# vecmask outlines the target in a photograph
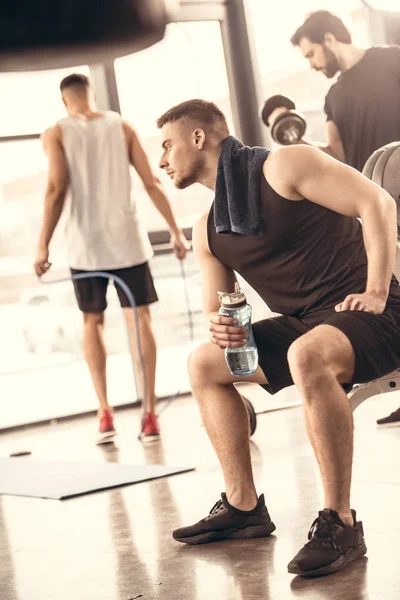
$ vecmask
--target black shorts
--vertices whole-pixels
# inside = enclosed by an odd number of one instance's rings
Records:
[[[151,273],[147,262],[136,266],[112,270],[105,270],[105,272],[119,277],[128,286],[134,297],[136,306],[141,306],[150,304],[158,300]],[[106,295],[109,280],[101,277],[92,277],[73,281],[74,288],[79,308],[82,312],[89,313],[103,313],[107,307]],[[131,306],[128,297],[119,284],[115,281],[115,285],[121,307],[126,308]],[[88,271],[71,269],[71,274],[90,273],[94,271]]]
[[[259,364],[265,374],[268,384],[263,386],[269,393],[274,394],[286,387],[294,385],[290,372],[287,357],[289,347],[296,339],[318,325],[327,324],[335,327],[344,333],[352,344],[355,354],[355,371],[353,379],[349,384],[362,383],[368,382],[383,376],[400,367],[400,287],[396,294],[389,297],[385,311],[380,315],[359,311],[351,311],[335,312],[334,308],[314,313],[308,318],[300,318],[289,316],[283,316],[266,319],[253,324],[253,331],[259,354]]]

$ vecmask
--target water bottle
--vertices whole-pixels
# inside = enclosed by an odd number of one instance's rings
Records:
[[[247,332],[246,345],[241,347],[227,347],[225,350],[225,357],[227,365],[232,375],[241,376],[248,376],[252,374],[256,371],[258,364],[258,353],[252,330],[251,322],[252,308],[247,302],[244,294],[240,292],[239,284],[235,283],[235,293],[218,292],[221,305],[219,312],[220,315],[231,317],[237,320],[239,327],[246,327]]]

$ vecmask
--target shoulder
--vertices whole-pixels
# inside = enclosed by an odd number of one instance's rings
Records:
[[[379,69],[383,68],[387,66],[399,66],[400,58],[400,46],[396,45],[387,45],[385,46],[375,46],[367,49],[364,57],[363,62],[366,67],[371,66],[375,68]]]
[[[284,178],[285,174],[289,174],[293,170],[299,170],[304,163],[317,160],[323,153],[316,148],[303,144],[297,144],[299,145],[288,146],[280,148],[269,155],[263,166],[263,170],[264,176],[271,174]]]
[[[271,154],[265,162],[263,168],[263,175],[270,186],[281,196],[289,200],[300,200],[304,197],[297,192],[297,186],[306,174],[313,172],[319,172],[322,166],[320,162],[324,160],[324,153],[316,148],[304,144],[302,145],[295,145],[281,148]]]
[[[400,45],[386,45],[384,46],[375,46],[370,48],[366,51],[366,55],[374,58],[390,58],[388,57],[399,58],[400,56]]]
[[[384,62],[387,62],[391,66],[398,70],[400,65],[400,46],[396,45],[388,46],[382,48],[382,55],[384,58]]]
[[[125,134],[128,140],[131,140],[138,137],[137,131],[136,130],[132,124],[127,121],[126,121],[121,118],[122,127]]]
[[[327,93],[325,97],[324,104],[324,111],[326,114],[329,121],[333,119],[333,112],[336,108],[341,102],[340,97],[341,93],[340,91],[343,84],[341,82],[340,76],[331,86]]]
[[[61,128],[60,123],[58,123],[54,125],[45,130],[41,135],[41,139],[43,143],[44,144],[45,144],[49,142],[62,142],[62,132]]]
[[[325,103],[330,102],[337,92],[339,80],[335,81],[329,89],[325,97]]]

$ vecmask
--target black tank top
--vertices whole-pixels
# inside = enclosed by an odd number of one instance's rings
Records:
[[[261,208],[264,231],[261,235],[249,236],[235,233],[219,234],[215,232],[213,204],[210,210],[207,225],[209,248],[213,255],[223,264],[239,273],[261,297],[272,311],[285,315],[304,317],[316,311],[330,308],[343,301],[349,293],[360,293],[365,291],[367,276],[367,258],[363,242],[362,227],[358,219],[342,215],[305,199],[298,201],[288,200],[276,193],[263,176],[261,182]]]

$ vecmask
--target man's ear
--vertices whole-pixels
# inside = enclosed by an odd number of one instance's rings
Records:
[[[204,148],[205,142],[205,134],[204,130],[200,128],[196,128],[193,133],[193,136],[194,142],[198,150],[202,150]]]
[[[324,36],[324,43],[331,49],[336,45],[337,41],[335,37],[332,33],[327,32]]]

